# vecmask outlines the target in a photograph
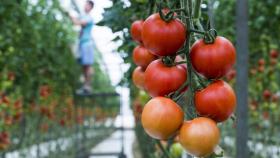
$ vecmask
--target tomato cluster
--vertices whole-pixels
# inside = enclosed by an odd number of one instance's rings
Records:
[[[174,18],[168,21],[164,20],[158,12],[148,17],[145,21],[141,20],[134,22],[131,27],[131,36],[139,45],[133,50],[133,61],[138,66],[133,73],[133,82],[139,88],[146,91],[152,98],[141,110],[142,114],[141,119],[144,129],[148,135],[155,139],[163,140],[172,139],[178,136],[178,140],[184,149],[192,155],[201,157],[209,155],[213,153],[220,140],[220,132],[217,123],[227,120],[234,112],[236,105],[236,97],[234,91],[229,84],[220,79],[231,72],[236,59],[236,54],[235,49],[231,42],[224,37],[218,36],[211,43],[207,42],[203,39],[197,40],[193,45],[188,53],[184,56],[178,53],[184,47],[189,34],[187,34],[188,28],[178,18]],[[184,121],[185,116],[182,107],[178,105],[174,99],[174,95],[183,95],[189,88],[193,93],[194,105],[197,117],[187,121]],[[188,73],[196,74],[196,79],[190,78]],[[200,86],[194,87],[190,83],[190,79]],[[163,13],[167,14],[165,10]],[[202,82],[203,79],[206,83]]]
[[[21,99],[12,100],[5,94],[0,94],[0,137],[0,151],[3,150],[7,149],[10,145],[11,144],[10,137],[10,133],[9,128],[10,128],[15,124],[19,123],[23,116],[23,112],[22,101]]]
[[[4,131],[2,132],[0,132],[0,151],[3,150],[7,149],[9,146],[11,142],[10,141],[10,136],[8,132]]]

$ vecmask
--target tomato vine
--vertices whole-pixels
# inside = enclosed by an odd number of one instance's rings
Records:
[[[216,122],[222,122],[230,118],[234,111],[236,104],[236,97],[231,87],[219,78],[227,74],[234,64],[235,60],[235,49],[229,40],[223,37],[217,36],[217,31],[208,25],[205,29],[200,22],[201,0],[195,1],[193,5],[193,0],[182,0],[176,5],[175,1],[171,6],[169,1],[161,1],[157,3],[157,12],[149,16],[142,25],[142,28],[135,33],[136,25],[132,25],[131,30],[132,38],[141,33],[141,40],[136,40],[141,46],[146,48],[150,54],[156,55],[159,59],[147,62],[151,63],[146,67],[142,67],[143,79],[142,86],[137,85],[147,92],[152,98],[144,107],[141,120],[144,128],[148,135],[155,139],[162,140],[170,139],[168,144],[172,143],[177,134],[180,143],[189,154],[199,157],[213,155],[219,156],[222,153],[216,153],[215,149],[219,143],[220,135]],[[161,141],[156,141],[164,157],[170,157],[168,152],[170,145],[164,148]],[[184,104],[178,105],[173,101],[179,102],[187,92],[187,105]],[[185,124],[181,118],[182,109],[182,107],[187,115],[183,116],[188,120]],[[205,139],[212,143],[198,145],[200,140],[198,139]],[[207,134],[189,132],[195,130],[201,131],[208,130]],[[136,85],[139,83],[140,77],[133,80]],[[134,60],[139,70],[140,65],[138,60]],[[168,118],[162,117],[170,117],[174,119],[172,123]],[[224,58],[230,58],[223,62]],[[136,52],[132,52],[134,57]],[[134,70],[133,76],[136,75]],[[207,100],[210,105],[206,104]]]

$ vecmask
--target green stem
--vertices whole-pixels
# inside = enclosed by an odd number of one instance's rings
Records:
[[[181,94],[174,98],[172,99],[176,102],[180,100],[183,95],[184,97],[184,93],[181,93]]]
[[[149,0],[149,6],[150,4],[149,9],[149,11],[147,16],[151,15],[153,13],[155,5],[155,0]]]
[[[208,84],[209,83],[205,83],[202,77],[192,68],[192,72],[194,73],[198,80],[199,88],[195,89],[197,90],[202,88],[206,88]]]
[[[202,0],[196,0],[195,2],[193,16],[194,19],[199,19],[201,10],[201,6]]]
[[[178,12],[183,13],[181,15],[183,18],[185,14],[186,15],[187,14],[185,8],[181,8],[179,9],[175,9],[171,10],[174,12]]]
[[[193,29],[189,29],[190,32],[192,32],[200,34],[205,35],[205,32],[203,31]]]
[[[184,8],[185,10],[184,12],[181,12],[181,16],[184,17],[186,14],[187,16],[187,14],[184,1],[185,0],[180,0],[181,9],[182,8]],[[181,18],[182,22],[184,18]]]
[[[189,82],[188,81],[186,82],[176,91],[174,93],[172,96],[172,99],[173,97],[175,101],[177,97],[178,99],[178,97],[181,98],[179,97],[181,92],[181,91],[189,85]],[[183,92],[182,94],[184,94]]]
[[[177,16],[174,16],[174,18],[178,18],[182,20],[183,19],[188,19],[189,17],[179,15],[175,15]]]
[[[165,149],[159,140],[156,140],[156,142],[160,148],[160,149],[162,152],[165,158],[170,158],[168,151]]]
[[[205,33],[205,30],[202,25],[200,21],[201,20],[196,20],[195,23],[198,28],[200,31],[204,31]]]

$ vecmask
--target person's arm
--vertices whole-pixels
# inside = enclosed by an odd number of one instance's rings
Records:
[[[88,22],[85,20],[80,20],[77,18],[71,16],[71,18],[72,22],[76,25],[80,25],[83,26],[87,25]]]

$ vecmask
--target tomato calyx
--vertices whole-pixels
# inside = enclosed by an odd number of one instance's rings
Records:
[[[213,44],[214,43],[217,36],[217,31],[215,29],[211,29],[207,31],[206,31],[204,35],[203,39],[206,44]]]
[[[167,66],[170,67],[178,65],[184,64],[187,62],[185,60],[179,61],[174,60],[176,59],[176,56],[166,56],[162,58],[162,63]]]
[[[159,16],[160,14],[161,19],[168,23],[172,20],[174,19],[174,12],[172,11],[170,11],[166,14],[165,14],[161,11],[159,11]]]
[[[217,36],[217,31],[214,29],[210,29],[207,31],[202,31],[194,29],[191,29],[188,31],[196,33],[203,35],[203,41],[207,44],[212,44],[214,43]]]
[[[175,64],[176,66],[175,62],[175,58],[177,57],[173,56],[175,57],[171,56],[166,56],[162,58],[162,63],[167,66],[170,67],[174,66]]]
[[[157,9],[158,7],[158,11],[161,18],[163,20],[167,23],[168,23],[174,19],[175,12],[168,9],[169,8],[163,7],[161,3],[159,3]]]

